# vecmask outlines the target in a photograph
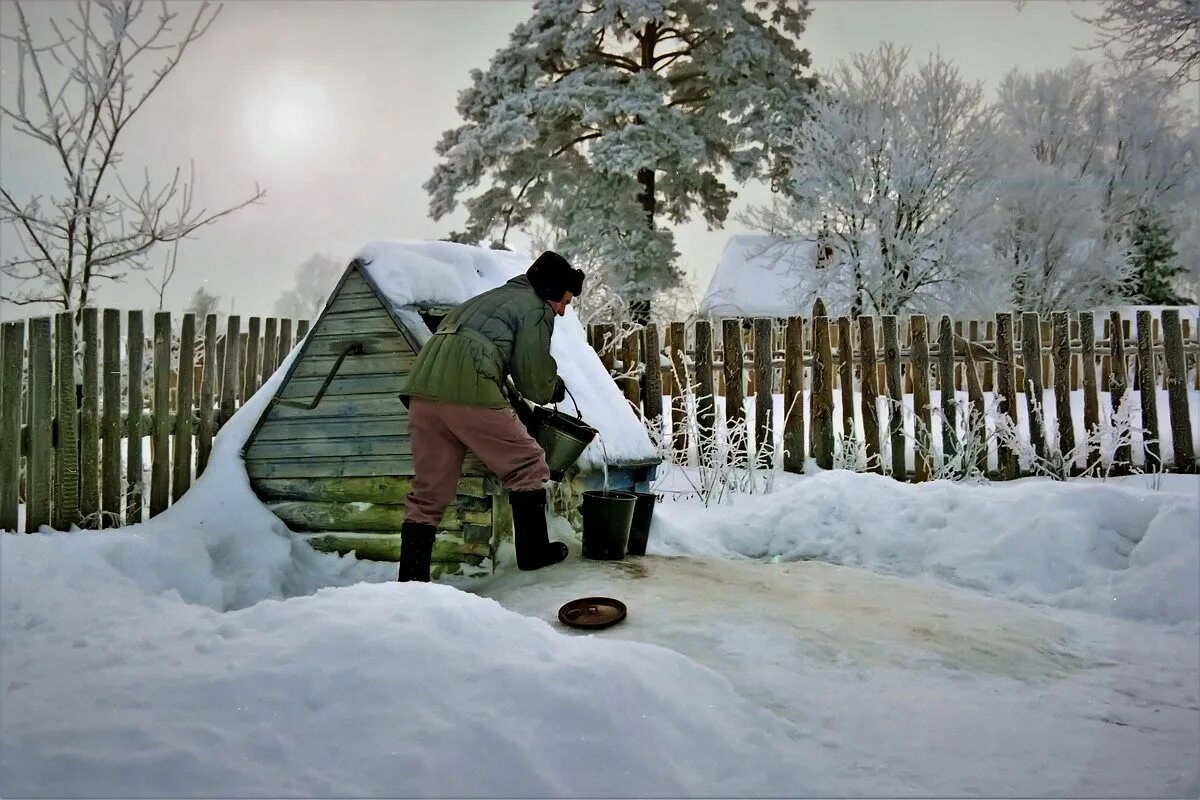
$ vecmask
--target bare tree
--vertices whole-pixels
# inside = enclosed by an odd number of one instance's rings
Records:
[[[1007,166],[1007,179],[995,183],[991,238],[994,258],[989,272],[998,302],[1023,310],[1045,312],[1068,307],[1089,307],[1121,302],[1127,295],[1131,273],[1129,230],[1140,214],[1151,212],[1183,221],[1194,202],[1196,147],[1188,118],[1174,103],[1161,77],[1153,71],[1098,73],[1092,65],[1076,60],[1064,67],[1029,75],[1013,69],[1000,84],[998,102],[1001,143],[998,152]]]
[[[169,255],[163,259],[161,269],[151,277],[145,277],[146,282],[155,292],[158,298],[157,309],[161,311],[164,307],[164,300],[166,289],[175,275],[177,264],[177,259],[179,247],[179,240],[175,240],[172,245]]]
[[[20,198],[0,183],[0,219],[14,230],[22,252],[0,263],[0,272],[18,281],[23,290],[0,298],[16,304],[53,303],[70,310],[89,306],[93,289],[102,281],[121,282],[129,272],[149,270],[148,256],[156,245],[177,242],[202,227],[266,196],[258,185],[249,199],[215,212],[193,207],[194,165],[184,177],[178,167],[167,182],[153,183],[147,170],[139,184],[125,179],[117,171],[123,156],[117,145],[123,131],[179,63],[190,44],[204,35],[220,11],[205,2],[196,7],[195,15],[177,31],[178,14],[162,4],[157,16],[145,14],[145,0],[78,2],[69,18],[50,20],[51,35],[36,38],[20,3],[15,3],[17,33],[2,36],[17,47],[18,86],[15,104],[0,107],[0,115],[11,119],[14,129],[49,149],[60,173],[57,193]],[[158,66],[145,62],[164,53]]]
[[[910,68],[907,51],[886,42],[873,52],[857,54],[840,64],[814,98],[808,120],[798,120],[786,144],[793,157],[786,203],[754,209],[742,218],[751,227],[785,239],[805,239],[826,223],[834,257],[820,277],[856,314],[868,311],[891,315],[946,294],[949,286],[966,281],[974,263],[969,233],[986,212],[980,193],[991,171],[994,113],[983,99],[981,86],[966,82],[949,62],[938,55]]]
[[[285,291],[275,303],[275,313],[282,317],[315,320],[323,309],[331,293],[343,271],[342,265],[331,256],[323,254],[315,254],[302,263],[296,270],[294,287]]]
[[[1153,68],[1168,68],[1168,79],[1176,86],[1200,81],[1200,0],[1107,0],[1098,15],[1076,15],[1080,19],[1093,25],[1097,34],[1096,47],[1104,49],[1109,55],[1141,70]]]

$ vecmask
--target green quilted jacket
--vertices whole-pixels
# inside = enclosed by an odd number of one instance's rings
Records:
[[[506,376],[511,375],[520,394],[538,404],[550,403],[557,381],[557,364],[549,352],[555,317],[552,308],[536,294],[527,277],[522,275],[464,302],[445,317],[435,333],[420,351],[401,396],[405,403],[413,396],[453,403],[497,408],[509,405],[501,389]]]

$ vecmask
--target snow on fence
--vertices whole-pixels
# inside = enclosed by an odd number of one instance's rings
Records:
[[[145,330],[143,312],[88,308],[81,311],[3,323],[0,334],[0,530],[18,530],[18,506],[25,504],[24,530],[35,531],[43,524],[63,531],[73,524],[86,528],[116,527],[154,516],[179,499],[206,466],[214,434],[276,369],[293,345],[293,319],[250,317],[243,333],[241,316],[228,316],[221,331],[216,315],[207,315],[199,332],[195,314],[153,313],[153,331]],[[302,319],[295,324],[295,342],[305,337],[310,323]],[[74,409],[72,414],[57,413],[62,408]]]
[[[918,481],[928,480],[955,455],[970,449],[982,472],[1004,480],[1037,473],[1057,455],[1064,474],[1115,474],[1130,470],[1193,472],[1196,468],[1194,441],[1200,418],[1200,326],[1176,309],[1139,309],[1131,320],[1120,312],[1054,312],[1045,320],[1035,313],[997,313],[994,320],[955,321],[944,315],[932,326],[924,315],[830,319],[819,300],[811,317],[699,320],[618,331],[614,324],[589,325],[589,339],[632,405],[671,438],[676,462],[711,464],[715,439],[740,427],[746,432],[735,445],[780,453],[784,470],[801,473],[808,455],[826,470],[844,462],[847,445],[860,446],[864,468]],[[659,353],[659,369],[645,370],[643,353]],[[665,393],[671,398],[665,405],[654,400]]]

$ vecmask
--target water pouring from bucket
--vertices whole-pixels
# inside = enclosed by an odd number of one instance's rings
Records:
[[[598,431],[585,423],[582,419],[559,410],[556,405],[553,410],[540,406],[535,406],[531,433],[545,452],[547,465],[550,471],[552,480],[561,481],[570,467],[575,463],[591,441],[598,435]],[[572,402],[578,411],[578,405],[572,396]]]
[[[514,387],[510,398],[530,433],[544,450],[551,478],[560,482],[593,439],[598,439],[604,454],[600,465],[604,475],[603,491],[593,490],[584,491],[582,496],[583,540],[583,554],[585,558],[604,560],[622,560],[626,554],[644,555],[654,501],[658,496],[611,490],[609,485],[608,456],[603,437],[579,417],[560,411],[556,405],[553,410],[542,406],[533,406],[532,410],[516,395]],[[578,413],[579,405],[571,393],[566,391]]]

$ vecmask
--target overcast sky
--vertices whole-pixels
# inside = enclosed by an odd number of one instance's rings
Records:
[[[180,310],[201,283],[239,314],[270,314],[280,293],[291,286],[295,267],[318,251],[344,261],[369,240],[440,238],[463,222],[462,214],[436,222],[429,218],[423,185],[435,165],[434,145],[441,132],[460,123],[453,106],[473,67],[483,68],[517,23],[528,16],[530,3],[497,0],[453,2],[319,0],[280,2],[228,2],[213,25],[122,136],[126,171],[168,177],[173,167],[195,160],[198,204],[213,208],[248,197],[256,181],[269,191],[265,202],[201,231],[179,251],[179,269],[167,292],[166,308]],[[886,39],[911,48],[917,58],[939,49],[967,77],[992,89],[1009,69],[1037,70],[1065,65],[1091,41],[1090,29],[1072,15],[1090,9],[1090,3],[1045,0],[1018,5],[1010,0],[828,0],[816,3],[803,39],[818,71]],[[43,155],[5,121],[0,136],[0,178],[18,196],[54,189],[59,178]],[[706,286],[728,234],[744,229],[733,220],[722,230],[708,232],[702,222],[675,228],[684,268],[700,291]],[[101,290],[99,305],[154,308],[156,296],[139,275],[120,286]],[[13,46],[0,42],[0,93],[7,102],[15,90]],[[26,12],[43,31],[46,18],[71,12],[73,2],[28,2]],[[762,186],[743,187],[733,213],[769,197]],[[7,34],[14,26],[13,8],[0,2],[0,26]],[[11,252],[11,233],[1,230],[0,252]],[[30,315],[30,309],[3,309],[3,318]]]

